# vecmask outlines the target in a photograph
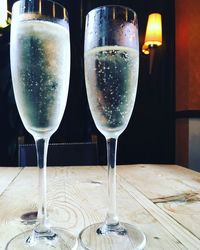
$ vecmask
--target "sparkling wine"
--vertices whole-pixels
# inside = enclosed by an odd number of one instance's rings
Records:
[[[12,76],[15,98],[20,115],[26,129],[31,133],[48,133],[52,134],[58,127],[62,118],[66,104],[68,92],[70,68],[70,51],[69,28],[52,22],[36,20],[26,20],[24,21],[19,21],[12,27],[11,40],[11,60]]]
[[[119,46],[106,46],[102,47],[98,47],[90,50],[85,53],[85,72],[86,86],[90,109],[96,125],[99,130],[106,136],[115,134],[118,135],[125,129],[129,121],[135,101],[138,78],[139,56],[137,51],[131,48]]]

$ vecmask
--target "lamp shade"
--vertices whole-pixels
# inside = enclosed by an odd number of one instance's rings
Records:
[[[3,28],[7,26],[8,25],[7,22],[7,0],[0,0],[0,27]]]
[[[148,16],[148,21],[146,30],[145,41],[145,45],[150,46],[148,45],[152,46],[154,45],[158,46],[162,45],[162,21],[161,14],[157,13],[153,13]]]

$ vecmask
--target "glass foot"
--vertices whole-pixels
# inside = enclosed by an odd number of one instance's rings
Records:
[[[63,229],[53,228],[52,229],[52,233],[54,234],[48,235],[48,236],[44,234],[44,236],[36,237],[29,237],[35,232],[31,230],[20,234],[11,239],[8,243],[6,247],[6,250],[54,250],[71,250],[76,249],[77,245],[77,241],[75,237]]]
[[[79,235],[79,240],[80,244],[84,249],[91,250],[123,250],[139,250],[143,249],[146,243],[146,238],[144,234],[134,226],[126,223],[120,223],[119,225],[115,226],[115,229],[107,226],[107,225],[101,223],[97,223],[89,226],[87,228],[83,229]]]

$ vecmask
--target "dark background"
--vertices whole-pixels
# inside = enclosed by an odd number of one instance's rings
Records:
[[[85,89],[83,65],[83,46],[85,15],[92,9],[98,6],[106,4],[116,4],[125,5],[135,10],[138,16],[140,43],[140,67],[138,89],[135,106],[132,117],[126,130],[119,138],[117,163],[121,164],[136,163],[174,163],[175,159],[175,118],[174,120],[175,102],[174,98],[175,88],[174,71],[175,73],[174,54],[175,39],[174,30],[174,0],[149,0],[93,1],[79,0],[75,1],[63,0],[56,0],[67,7],[69,15],[71,36],[71,71],[70,86],[66,110],[62,121],[58,130],[52,137],[50,142],[79,142],[90,141],[92,135],[97,135],[99,147],[99,156],[101,164],[105,164],[106,160],[105,145],[105,140],[95,127],[89,111]],[[9,45],[10,27],[0,31],[3,35],[0,38],[0,142],[0,165],[7,165],[8,166],[17,165],[17,154],[19,139],[26,143],[33,143],[33,138],[27,133],[22,124],[17,111],[14,99],[10,74]],[[149,75],[149,56],[144,55],[141,51],[145,33],[148,15],[153,12],[158,12],[162,14],[163,28],[163,45],[156,50],[152,73]],[[10,0],[9,5],[9,11],[15,0]]]

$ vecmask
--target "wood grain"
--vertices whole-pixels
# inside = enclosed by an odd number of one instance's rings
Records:
[[[16,168],[6,167],[0,167],[0,195],[5,190],[10,183],[12,183],[13,179],[19,174],[22,169],[17,167]]]
[[[154,203],[153,199],[158,198],[163,196],[167,197],[191,190],[197,192],[200,185],[198,181],[200,176],[176,166],[139,165],[131,166],[119,166],[117,170],[118,174],[117,191],[117,195],[118,215],[122,221],[134,224],[144,232],[147,238],[147,244],[144,250],[177,249],[185,249],[194,250],[199,249],[200,243],[199,236],[193,233],[192,220],[191,215],[188,216],[190,210],[186,206],[184,214],[189,226],[182,226],[183,219],[177,220],[177,213],[174,214],[173,207],[166,207],[176,201]],[[106,168],[99,166],[84,167],[48,167],[47,175],[48,191],[48,207],[49,221],[53,226],[65,228],[76,237],[82,229],[90,224],[104,220],[107,208],[107,190],[106,185],[107,175]],[[4,249],[8,240],[18,233],[31,229],[35,225],[24,225],[20,218],[23,213],[32,211],[36,209],[37,205],[38,194],[37,190],[38,184],[38,170],[35,168],[25,168],[20,173],[13,169],[14,173],[10,173],[11,177],[15,174],[16,178],[10,178],[10,183],[0,197],[0,249]],[[200,210],[197,200],[193,209]],[[199,226],[198,222],[194,222],[195,226]],[[79,245],[78,249],[82,249]]]
[[[152,202],[142,194],[135,188],[126,181],[121,179],[120,183],[125,187],[128,192],[148,211],[149,211],[151,215],[163,225],[163,227],[167,229],[171,234],[175,236],[178,241],[188,249],[199,249],[200,244],[200,240],[174,220],[161,209],[159,207],[155,206],[153,202]]]
[[[174,219],[181,225],[192,233],[192,234],[200,239],[200,174],[196,172],[179,166],[173,165],[140,165],[131,166],[132,170],[131,172],[128,166],[122,166],[118,167],[118,174],[124,178],[133,185],[142,193],[149,199],[153,202],[167,214]],[[200,249],[200,243],[197,249]]]

